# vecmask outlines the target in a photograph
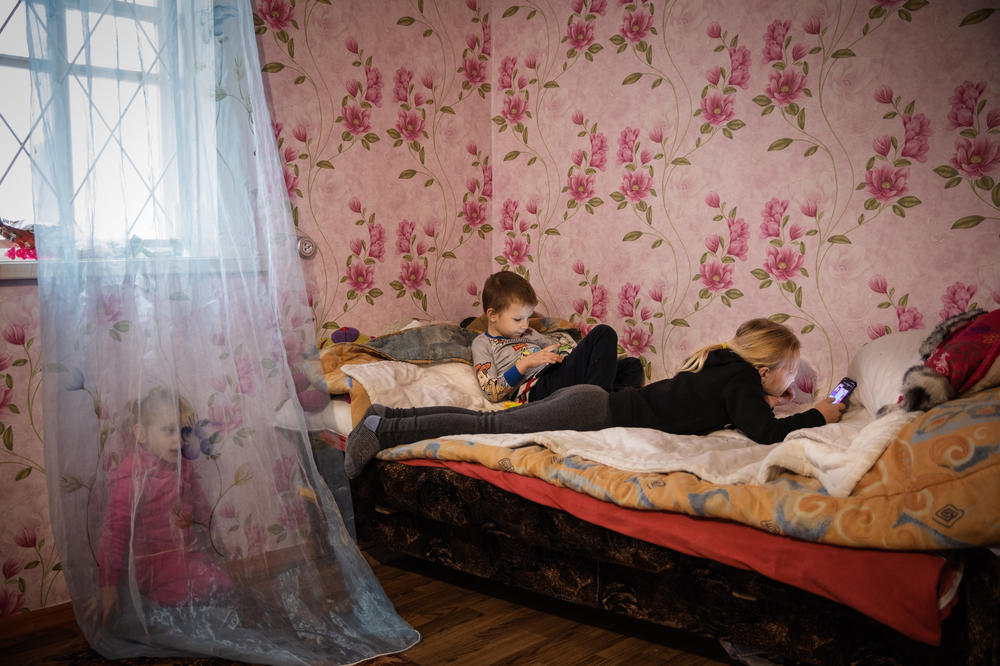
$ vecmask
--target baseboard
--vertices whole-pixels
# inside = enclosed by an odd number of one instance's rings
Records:
[[[25,636],[60,625],[76,621],[71,601],[56,605],[21,613],[11,616],[0,622],[0,647],[4,641],[19,637]]]

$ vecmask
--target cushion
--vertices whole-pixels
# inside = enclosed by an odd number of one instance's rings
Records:
[[[921,363],[920,347],[928,333],[923,330],[910,330],[880,337],[866,344],[851,360],[848,370],[848,376],[859,383],[851,398],[852,402],[860,403],[874,418],[880,408],[886,405],[895,405],[902,396],[901,388],[904,374],[911,366]]]
[[[326,406],[318,411],[303,411],[307,430],[311,432],[328,431],[343,435],[349,434],[353,426],[350,402],[343,397],[336,397],[332,399],[327,395]],[[297,406],[293,400],[286,400],[276,414],[275,422],[278,427],[290,430],[296,430],[300,427]]]

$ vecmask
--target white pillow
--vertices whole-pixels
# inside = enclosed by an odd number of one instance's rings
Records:
[[[349,364],[342,366],[343,372],[363,385],[372,403],[376,403],[398,408],[448,405],[475,410],[497,410],[503,408],[503,403],[492,403],[487,400],[480,387],[472,366],[462,362],[448,362],[433,364],[419,364],[397,361],[379,361],[359,364]]]
[[[349,434],[353,428],[350,403],[342,397],[333,397],[327,406],[319,411],[313,412],[302,410],[305,418],[307,430],[311,432],[325,430],[344,435]],[[299,423],[297,410],[301,408],[295,401],[286,400],[276,414],[275,422],[278,427],[293,430],[299,429]]]
[[[857,387],[850,400],[863,404],[873,418],[882,406],[896,404],[901,396],[901,390],[903,375],[910,367],[921,363],[919,349],[928,334],[925,330],[909,330],[880,337],[864,345],[851,361],[848,370],[848,376],[857,381]]]

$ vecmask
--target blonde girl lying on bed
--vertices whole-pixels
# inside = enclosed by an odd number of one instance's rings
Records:
[[[502,411],[481,412],[448,406],[396,409],[374,403],[347,438],[345,464],[348,478],[355,478],[380,449],[427,439],[467,433],[526,433],[553,430],[591,431],[612,427],[647,427],[671,433],[702,435],[723,428],[736,428],[758,443],[767,444],[781,441],[794,430],[837,422],[845,406],[825,397],[808,410],[783,418],[776,418],[772,408],[788,399],[799,361],[800,342],[790,329],[762,317],[741,324],[732,340],[704,347],[690,356],[675,376],[640,387],[611,392],[595,385],[576,385],[560,389],[545,399]]]

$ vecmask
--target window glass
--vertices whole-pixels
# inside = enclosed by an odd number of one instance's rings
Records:
[[[25,148],[30,129],[28,97],[29,77],[27,60],[28,56],[24,5],[18,0],[0,0],[0,91],[4,91],[0,97],[0,217],[12,220],[24,220],[30,223],[32,215],[30,164]],[[0,260],[5,258],[5,250],[0,253]]]

